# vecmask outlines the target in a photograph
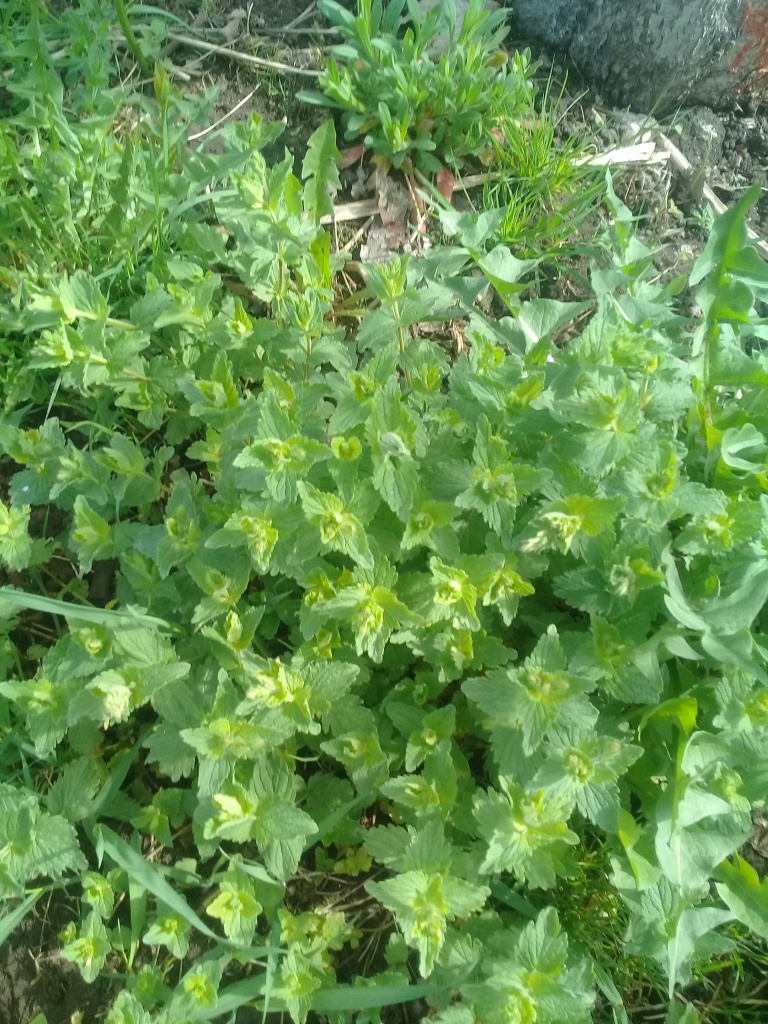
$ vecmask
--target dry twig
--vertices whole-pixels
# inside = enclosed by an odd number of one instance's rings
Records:
[[[693,179],[695,174],[693,166],[679,149],[666,135],[661,134],[661,142],[669,156],[674,169],[689,180]],[[704,184],[702,191],[702,196],[712,207],[716,214],[721,215],[727,211],[728,207],[722,202],[709,185]],[[757,247],[764,256],[768,256],[768,244],[760,238],[755,232],[748,228],[748,236],[755,242]]]
[[[316,0],[311,0],[311,2],[304,11],[285,26],[286,29],[293,29],[295,28],[309,18],[316,9]]]
[[[207,135],[213,131],[234,114],[252,98],[257,89],[254,89],[242,99],[233,107],[219,118],[212,124],[204,129],[196,133],[189,136],[189,142],[194,141]]]
[[[370,216],[364,223],[338,252],[345,253],[350,251],[354,247],[357,242],[361,240],[365,233],[372,225],[375,218],[374,216]]]
[[[228,47],[215,44],[203,40],[169,31],[169,38],[182,44],[210,53],[215,53],[283,73],[315,78],[319,76],[320,72],[313,69],[296,68],[290,65],[249,54]]]

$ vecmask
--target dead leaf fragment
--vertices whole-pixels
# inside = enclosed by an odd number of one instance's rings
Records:
[[[339,163],[339,167],[342,171],[352,166],[362,160],[365,150],[364,144],[360,144],[344,149],[341,153]]]
[[[443,166],[437,175],[436,180],[437,189],[447,202],[451,202],[453,193],[456,185],[456,180],[454,176],[448,168]]]

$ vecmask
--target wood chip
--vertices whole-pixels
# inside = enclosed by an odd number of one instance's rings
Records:
[[[662,144],[669,155],[673,168],[689,180],[694,176],[695,170],[691,163],[680,150],[667,136],[662,134],[660,138]],[[702,189],[703,198],[709,203],[718,215],[723,214],[729,209],[714,192],[710,186],[705,184]],[[764,241],[751,229],[747,228],[748,237],[755,242],[757,247],[764,257],[768,256],[768,244]]]

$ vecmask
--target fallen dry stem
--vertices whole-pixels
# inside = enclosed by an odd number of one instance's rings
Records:
[[[200,50],[225,56],[261,67],[289,74],[315,78],[319,76],[320,72],[312,69],[297,68],[286,64],[239,51],[232,48],[211,43],[203,40],[169,31],[169,38],[184,45]]]
[[[285,27],[288,29],[293,29],[300,25],[312,15],[316,9],[316,0],[312,0],[312,1],[303,12],[302,12]]]
[[[679,149],[666,135],[662,134],[660,138],[662,144],[669,155],[673,167],[677,172],[690,180],[695,173],[695,169],[691,163]],[[702,196],[712,207],[716,214],[721,215],[727,211],[727,205],[722,202],[709,185],[705,184],[702,189]],[[752,230],[747,228],[748,235],[756,244],[764,256],[768,256],[768,244],[764,241]]]
[[[214,123],[202,130],[189,136],[189,142],[194,141],[207,135],[218,127],[227,120],[251,99],[257,90],[253,89],[233,107],[214,122]]]

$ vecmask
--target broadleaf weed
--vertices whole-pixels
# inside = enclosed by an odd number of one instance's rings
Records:
[[[506,211],[442,215],[451,244],[365,271],[366,286],[341,301],[340,266],[319,220],[336,179],[333,128],[320,128],[300,176],[290,156],[269,167],[259,148],[276,134],[257,119],[222,129],[220,156],[189,147],[186,131],[200,109],[158,73],[154,98],[103,87],[104,51],[72,46],[64,58],[8,66],[12,108],[5,119],[0,343],[11,367],[2,386],[0,543],[3,680],[0,684],[0,931],[5,938],[42,896],[67,886],[81,904],[61,934],[61,951],[90,982],[103,972],[125,978],[108,1020],[171,1024],[235,1013],[241,1005],[362,1024],[386,1006],[425,998],[429,1021],[585,1022],[604,1009],[626,1021],[621,995],[665,986],[671,1021],[696,1019],[677,997],[734,953],[733,922],[766,936],[765,885],[738,855],[765,800],[768,745],[766,438],[762,308],[768,272],[743,228],[751,193],[716,225],[690,281],[704,315],[696,325],[674,311],[681,280],[664,286],[608,176],[609,225],[590,268],[590,303],[530,298],[537,258],[521,259],[494,239]],[[4,18],[9,54],[36,53],[59,37],[59,21]],[[403,5],[336,15],[364,50],[380,27],[393,34]],[[464,345],[453,359],[421,330],[423,323],[461,322]],[[475,6],[461,44],[469,49],[499,31]],[[475,300],[492,287],[510,315],[495,320]],[[401,43],[426,47],[446,6]],[[93,10],[67,12],[67,32]],[[40,86],[34,110],[20,101]]]

